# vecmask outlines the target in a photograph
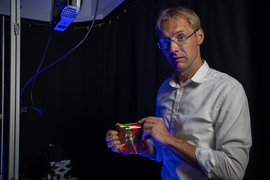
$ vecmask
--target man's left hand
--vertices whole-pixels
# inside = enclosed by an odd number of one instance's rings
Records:
[[[143,124],[143,133],[142,137],[143,139],[148,135],[149,135],[155,140],[157,144],[161,145],[165,145],[166,143],[166,139],[173,136],[168,132],[168,131],[166,127],[162,118],[154,117],[147,117],[138,121],[138,123]]]

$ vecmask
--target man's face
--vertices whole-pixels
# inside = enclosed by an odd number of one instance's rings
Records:
[[[184,41],[186,42],[180,46],[175,43],[171,40],[170,45],[167,49],[163,49],[163,52],[171,66],[178,72],[183,72],[191,68],[192,68],[193,64],[199,62],[198,60],[201,60],[200,54],[199,43],[201,43],[198,34],[198,30],[197,32]],[[162,24],[162,32],[160,36],[160,38],[171,38],[169,39],[174,40],[180,35],[184,35],[187,37],[193,33],[194,31],[189,25],[187,20],[184,18],[176,17],[169,20],[164,21]]]

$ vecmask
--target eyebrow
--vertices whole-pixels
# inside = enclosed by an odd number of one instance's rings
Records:
[[[183,30],[179,30],[181,31],[177,31],[176,33],[173,34],[187,33]]]
[[[180,31],[175,32],[173,36],[177,35],[181,33],[186,33],[186,31],[182,30],[178,30]],[[164,36],[164,34],[162,32],[163,36],[160,36],[160,39],[166,38],[170,38],[166,36]]]

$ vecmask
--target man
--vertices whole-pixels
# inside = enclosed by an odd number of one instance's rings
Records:
[[[143,118],[138,122],[143,124],[143,138],[148,135],[152,136],[147,141],[146,146],[146,150],[139,155],[158,161],[163,161],[161,175],[163,180],[182,179],[186,180],[209,179],[242,179],[249,160],[249,152],[252,142],[251,138],[250,119],[247,99],[242,85],[236,80],[228,75],[209,68],[207,62],[201,59],[200,50],[200,46],[204,39],[204,33],[200,25],[200,21],[198,17],[192,10],[181,7],[175,7],[163,11],[157,20],[156,29],[160,40],[158,45],[175,71],[172,77],[163,82],[157,94],[156,116]],[[121,146],[116,131],[111,130],[106,133],[107,146],[111,148],[116,153]]]

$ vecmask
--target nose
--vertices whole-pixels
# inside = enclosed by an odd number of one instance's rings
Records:
[[[179,47],[175,42],[171,40],[170,45],[170,52],[175,53],[179,51]]]

